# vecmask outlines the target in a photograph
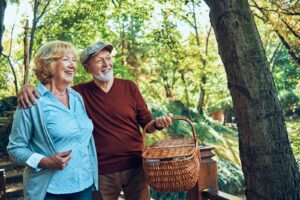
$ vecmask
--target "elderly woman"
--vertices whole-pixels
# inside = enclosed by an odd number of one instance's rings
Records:
[[[14,116],[13,125],[7,149],[11,159],[25,166],[23,178],[24,182],[24,195],[25,199],[35,200],[74,199],[83,200],[92,199],[92,190],[98,189],[98,181],[97,162],[94,141],[92,135],[93,125],[86,113],[83,101],[81,96],[69,86],[73,79],[77,66],[77,57],[75,48],[70,43],[59,41],[52,41],[42,46],[37,53],[34,60],[36,77],[40,82],[38,89],[40,96],[35,105],[26,109],[17,109]]]

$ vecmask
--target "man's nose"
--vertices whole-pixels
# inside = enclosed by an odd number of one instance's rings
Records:
[[[108,66],[108,61],[105,59],[103,59],[103,66]]]

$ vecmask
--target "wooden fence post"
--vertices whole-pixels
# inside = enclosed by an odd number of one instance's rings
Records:
[[[188,200],[202,200],[206,199],[202,196],[202,191],[205,189],[212,189],[218,191],[217,172],[217,162],[211,158],[215,155],[210,151],[214,149],[213,147],[206,147],[200,146],[202,147],[199,147],[201,159],[200,166],[200,172],[199,176],[198,181],[195,187],[188,191]]]
[[[5,169],[0,169],[0,200],[6,200],[6,190],[5,186],[6,188],[5,179]]]

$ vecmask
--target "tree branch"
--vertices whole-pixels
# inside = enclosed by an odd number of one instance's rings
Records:
[[[300,59],[297,55],[295,51],[293,51],[293,50],[283,36],[283,34],[282,36],[278,30],[275,30],[276,33],[280,39],[283,44],[286,48],[293,59],[298,65],[299,67],[300,65]]]
[[[205,54],[206,56],[208,53],[208,47],[210,34],[211,34],[212,27],[211,24],[206,38]]]
[[[300,35],[297,34],[291,27],[284,19],[280,17],[280,19],[286,26],[291,32],[293,35],[299,39],[300,39]]]
[[[18,83],[16,73],[12,63],[9,55],[6,55],[2,53],[0,55],[1,55],[7,59],[11,69],[14,77],[14,81],[15,87],[16,97],[18,94]]]
[[[51,0],[48,0],[46,4],[42,10],[40,15],[38,17],[38,9],[41,4],[40,5],[40,1],[35,0],[34,3],[34,16],[33,20],[32,27],[30,34],[29,52],[29,60],[31,59],[33,46],[34,42],[34,38],[37,25],[37,24],[43,15],[48,11],[47,9],[51,2]]]
[[[184,20],[194,28],[195,28],[195,24],[194,26],[193,22],[190,21],[186,16],[177,14],[174,10],[170,9],[170,13],[171,12],[176,15],[177,15]]]
[[[52,0],[48,0],[40,15],[41,16],[37,17],[37,23],[43,15],[48,11],[47,8],[49,5],[51,1]]]
[[[291,12],[281,8],[278,4],[277,7],[277,9],[272,9],[258,6],[258,5],[254,0],[251,2],[253,2],[257,5],[250,5],[250,7],[252,7],[262,10],[270,12],[281,13],[287,15],[297,16],[300,15],[300,12],[295,11],[293,7],[294,12]]]
[[[279,30],[274,28],[274,30],[277,35],[285,47],[288,51],[290,55],[294,61],[294,62],[300,66],[300,58],[297,54],[291,47],[287,41],[284,37],[280,32]],[[265,18],[264,22],[270,22],[267,15],[266,14],[264,10],[259,7],[257,3],[254,0],[252,1],[264,17]]]
[[[275,61],[274,63],[276,55],[279,50],[280,48],[281,50],[282,43],[279,43],[276,48],[275,51],[274,51],[272,56],[269,62],[270,64],[270,70],[272,73],[274,65]]]

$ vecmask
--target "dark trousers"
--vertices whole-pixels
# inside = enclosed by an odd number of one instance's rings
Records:
[[[92,200],[92,186],[90,186],[90,187],[82,191],[74,193],[66,194],[58,194],[46,193],[45,200]]]
[[[99,189],[100,191],[94,194],[94,200],[118,200],[121,191],[123,191],[126,200],[150,200],[150,196],[149,187],[146,181],[146,177],[142,167],[139,168],[126,170],[119,172],[117,172],[110,174],[99,175]]]

